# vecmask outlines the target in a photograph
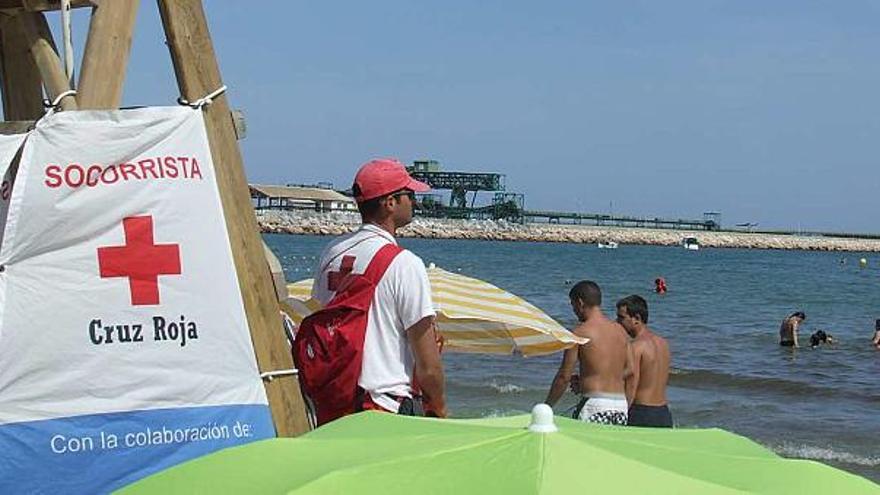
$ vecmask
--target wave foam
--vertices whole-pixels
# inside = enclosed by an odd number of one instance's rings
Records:
[[[863,456],[847,452],[841,452],[828,448],[803,445],[782,444],[780,445],[771,445],[770,448],[777,453],[786,457],[792,457],[824,461],[833,461],[869,467],[880,466],[880,457],[875,457]]]
[[[519,393],[524,391],[524,387],[509,383],[507,384],[500,384],[494,381],[489,384],[492,389],[501,394]]]

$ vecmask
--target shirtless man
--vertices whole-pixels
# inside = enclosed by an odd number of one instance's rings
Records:
[[[670,351],[666,340],[652,332],[648,325],[648,309],[646,301],[638,295],[631,295],[617,302],[617,322],[621,324],[633,339],[630,346],[631,350],[630,365],[626,380],[626,394],[631,404],[628,415],[628,426],[673,427],[672,418],[667,405],[666,391],[670,364]]]
[[[571,387],[582,396],[573,417],[585,421],[604,424],[625,425],[627,421],[627,406],[624,384],[624,371],[627,364],[628,338],[623,328],[606,317],[601,310],[601,290],[594,281],[581,281],[574,285],[569,294],[571,306],[580,323],[572,332],[579,336],[589,338],[589,343],[567,349],[544,403],[554,406],[571,383]],[[579,374],[572,377],[577,363],[579,363]]]
[[[875,321],[875,327],[874,334],[872,338],[872,343],[876,349],[880,350],[880,318]]]
[[[798,311],[784,319],[781,324],[779,332],[780,340],[780,346],[787,347],[799,347],[798,342],[798,329],[800,325],[806,318],[805,313],[801,311]]]

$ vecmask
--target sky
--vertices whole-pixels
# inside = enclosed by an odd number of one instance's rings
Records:
[[[372,158],[390,156],[405,161],[437,159],[444,170],[504,173],[507,191],[525,194],[525,208],[699,219],[704,211],[720,211],[725,226],[748,222],[767,228],[880,233],[880,97],[880,4],[871,1],[745,0],[532,2],[504,0],[426,2],[419,0],[329,2],[205,0],[205,7],[230,104],[247,115],[248,136],[240,142],[249,182],[268,184],[332,182],[339,189],[348,188],[358,165]],[[178,93],[155,2],[142,0],[124,94],[124,105],[173,105]],[[74,38],[81,56],[88,12],[75,11]]]

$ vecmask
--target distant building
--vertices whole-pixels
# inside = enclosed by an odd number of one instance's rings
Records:
[[[332,211],[358,211],[354,199],[330,189],[314,187],[263,185],[251,184],[249,187],[253,205],[257,209],[301,209],[327,212]]]
[[[420,172],[441,172],[441,167],[438,161],[434,160],[415,160],[412,165],[413,170]]]

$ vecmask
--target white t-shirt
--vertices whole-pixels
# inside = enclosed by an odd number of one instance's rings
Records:
[[[435,315],[431,298],[430,286],[424,264],[419,257],[407,250],[403,250],[396,256],[378,284],[370,307],[365,337],[362,370],[358,385],[370,393],[374,402],[389,411],[397,412],[399,404],[385,394],[411,397],[411,385],[413,374],[413,358],[404,331],[425,317]],[[345,273],[363,274],[376,252],[384,245],[397,242],[390,233],[374,225],[366,224],[354,232],[336,239],[323,251],[316,269],[312,295],[324,306],[335,296],[335,290],[331,290],[331,278],[340,278]]]

